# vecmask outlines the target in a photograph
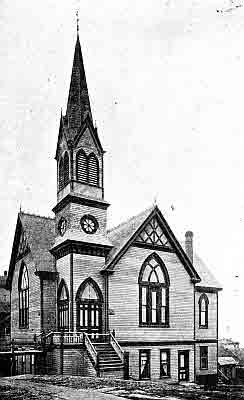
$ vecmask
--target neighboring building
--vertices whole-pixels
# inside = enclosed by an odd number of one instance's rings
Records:
[[[109,205],[104,199],[104,185],[103,148],[93,122],[79,38],[77,36],[66,115],[61,116],[56,155],[57,167],[57,203],[53,209],[55,215],[53,219],[20,212],[18,216],[8,276],[8,285],[11,291],[11,335],[19,347],[31,348],[44,330],[41,341],[46,343],[45,362],[46,372],[96,376],[104,376],[131,377],[135,379],[160,379],[186,381],[215,381],[217,374],[218,319],[218,292],[221,288],[205,265],[193,252],[193,232],[186,232],[185,250],[176,238],[160,210],[156,205],[112,229],[107,229],[107,210]]]
[[[239,342],[235,341],[234,341],[230,338],[224,338],[220,340],[219,341],[219,345],[221,345],[224,349],[232,351],[235,351],[240,349]]]
[[[231,383],[235,382],[237,375],[237,371],[238,361],[236,361],[233,357],[221,356],[219,358],[218,356],[219,377],[225,383]]]

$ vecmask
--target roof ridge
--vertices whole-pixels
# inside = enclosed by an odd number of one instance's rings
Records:
[[[149,207],[145,209],[139,213],[135,215],[134,215],[126,220],[122,222],[114,227],[113,226],[110,230],[109,228],[106,233],[108,234],[121,227],[126,224],[127,224],[135,218],[140,216],[146,212],[150,210],[152,210],[156,207],[154,206],[150,206],[152,207]]]
[[[38,218],[47,219],[54,221],[55,218],[44,216],[40,216],[42,215],[26,212],[20,211],[19,214],[31,216]]]

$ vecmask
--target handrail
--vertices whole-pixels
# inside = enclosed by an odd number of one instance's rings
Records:
[[[222,376],[220,377],[225,378],[223,379],[229,383],[230,381],[231,383],[231,378],[227,377],[221,370],[221,369],[218,368],[218,373]]]
[[[83,336],[84,334],[84,343],[86,348],[93,360],[95,365],[95,367],[97,367],[98,361],[98,354],[95,348],[90,340],[88,335],[84,331]]]
[[[110,334],[110,342],[112,346],[120,358],[123,363],[124,361],[124,351],[119,344],[111,332]]]

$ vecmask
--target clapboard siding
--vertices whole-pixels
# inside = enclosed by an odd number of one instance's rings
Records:
[[[34,334],[40,334],[40,279],[35,273],[36,267],[30,252],[26,257],[16,263],[14,272],[13,276],[11,292],[11,338],[19,342],[26,343],[33,342]],[[24,261],[28,271],[29,283],[29,328],[19,328],[19,293],[18,289],[19,273],[22,261]]]
[[[51,331],[51,330],[55,331],[56,329],[56,299],[57,285],[56,281],[44,280],[43,283],[43,327],[44,331]]]
[[[74,254],[73,268],[74,284],[74,303],[75,301],[75,297],[81,283],[86,279],[90,277],[97,283],[102,293],[104,299],[104,280],[101,274],[100,275],[100,270],[104,264],[104,258],[100,257],[85,255]],[[76,325],[76,302],[74,307],[74,311],[75,327]],[[103,311],[104,313],[104,306]],[[104,321],[104,316],[103,319]]]
[[[194,382],[194,349],[193,345],[189,346],[186,345],[164,346],[160,347],[156,346],[130,347],[123,347],[123,351],[129,352],[129,374],[130,378],[135,379],[139,379],[139,349],[145,350],[146,349],[150,350],[150,365],[151,379],[155,380],[160,379],[160,349],[170,349],[170,378],[163,378],[164,381],[178,381],[178,350],[189,350],[189,380]]]
[[[202,293],[196,292],[195,298],[196,312],[196,339],[216,339],[217,337],[217,294],[215,293],[205,293],[208,297],[209,302],[208,307],[208,327],[207,329],[203,328],[199,328],[199,297],[200,297]]]
[[[217,374],[217,344],[215,343],[205,343],[205,342],[196,345],[196,373],[199,375]],[[207,346],[208,348],[208,369],[200,369],[200,346]]]
[[[110,315],[110,329],[115,329],[117,337],[121,340],[141,340],[145,341],[164,340],[192,340],[194,336],[194,288],[189,276],[182,264],[174,253],[156,252],[164,262],[168,271],[170,281],[169,296],[169,328],[157,328],[139,327],[139,294],[138,277],[142,264],[152,251],[135,247],[130,247],[127,252],[116,265],[114,274],[109,277],[109,307],[113,315]]]

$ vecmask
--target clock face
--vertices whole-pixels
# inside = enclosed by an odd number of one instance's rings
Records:
[[[98,223],[96,219],[91,215],[86,215],[82,217],[80,222],[81,226],[81,227],[85,233],[90,234],[91,234],[95,233],[98,228]]]
[[[67,221],[63,218],[61,218],[58,225],[58,229],[61,236],[63,236],[66,230],[67,226]]]

